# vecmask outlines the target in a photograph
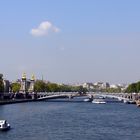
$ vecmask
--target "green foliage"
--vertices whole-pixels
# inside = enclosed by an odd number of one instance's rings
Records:
[[[113,93],[120,93],[121,92],[121,88],[108,88],[104,91],[106,92]]]
[[[73,91],[77,92],[76,91],[78,92],[85,93],[87,90],[81,86],[79,87],[75,86],[63,85],[59,85],[55,83],[49,83],[51,82],[47,83],[43,82],[45,81],[39,80],[35,82],[35,84],[34,88],[35,92],[75,92]]]
[[[0,92],[3,92],[4,91],[4,87],[2,75],[0,75]]]
[[[126,90],[125,92],[130,93],[134,93],[132,92],[139,93],[140,91],[140,80],[139,82],[130,84]]]
[[[46,90],[49,92],[55,92],[60,91],[60,90],[59,86],[55,83],[47,83],[46,86]]]
[[[15,92],[13,93],[19,92],[21,85],[18,83],[12,83],[11,87],[13,92]]]
[[[79,86],[78,88],[77,86],[77,91],[81,94],[85,94],[87,91],[87,89],[82,87],[83,86]]]
[[[59,85],[59,91],[62,92],[68,92],[72,91],[72,87],[67,85]]]
[[[4,90],[4,86],[3,81],[4,80],[0,79],[0,92],[3,92]]]
[[[46,83],[45,82],[41,80],[37,80],[35,83],[34,87],[34,91],[37,92],[45,92],[46,90]]]
[[[140,91],[140,81],[139,81],[136,86],[137,93],[139,93]]]

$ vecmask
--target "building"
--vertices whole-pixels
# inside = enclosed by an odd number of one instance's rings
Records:
[[[26,73],[23,73],[21,80],[19,80],[21,85],[20,92],[25,93],[29,92],[33,92],[34,91],[35,77],[33,74],[31,77],[31,79],[27,79],[26,77]]]
[[[4,78],[3,82],[4,86],[4,93],[9,93],[10,88],[10,84],[9,80],[5,80]]]
[[[111,84],[110,87],[110,88],[114,88],[115,89],[119,88],[119,86],[115,84]]]
[[[103,83],[102,89],[103,87],[103,89],[110,88],[110,84],[107,82]]]
[[[0,99],[4,98],[3,97],[3,74],[0,74]]]
[[[85,83],[81,86],[83,86],[83,88],[85,88],[89,90],[93,90],[94,88],[93,83]]]
[[[99,89],[105,89],[110,87],[110,84],[107,82],[98,82],[94,83],[94,86]]]

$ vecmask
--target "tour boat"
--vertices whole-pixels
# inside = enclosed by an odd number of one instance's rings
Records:
[[[106,104],[106,102],[102,99],[95,99],[91,102],[93,103],[100,104]]]
[[[0,130],[4,131],[5,129],[5,131],[10,129],[10,124],[5,120],[0,120]]]
[[[124,103],[129,104],[136,104],[136,102],[132,100],[125,99],[124,102]]]
[[[136,101],[132,100],[131,101],[130,99],[129,104],[136,104]]]

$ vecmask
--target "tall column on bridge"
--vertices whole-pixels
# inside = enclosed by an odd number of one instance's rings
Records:
[[[26,73],[23,73],[22,76],[21,83],[21,87],[20,91],[23,91],[21,92],[26,93]]]
[[[34,92],[34,88],[35,80],[35,76],[33,74],[31,77],[31,81],[29,90],[30,92]]]

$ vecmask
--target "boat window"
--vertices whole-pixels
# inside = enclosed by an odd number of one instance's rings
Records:
[[[1,128],[1,124],[0,126]]]

